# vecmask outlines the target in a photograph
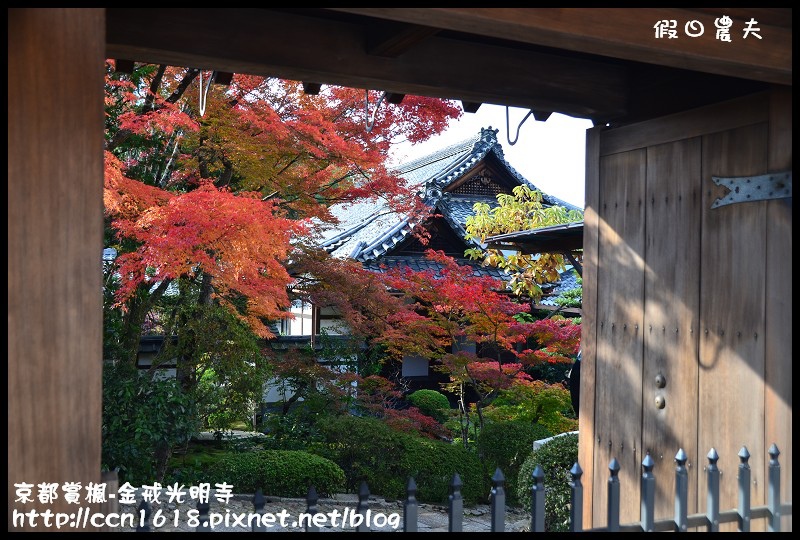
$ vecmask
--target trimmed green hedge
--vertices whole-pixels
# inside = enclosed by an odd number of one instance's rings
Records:
[[[537,464],[544,470],[545,502],[545,531],[552,532],[564,532],[569,531],[570,491],[571,469],[578,459],[578,434],[570,433],[552,439],[544,444],[527,458],[520,469],[517,485],[517,496],[525,509],[530,512],[531,496],[531,491],[533,483],[532,474]]]
[[[328,496],[344,490],[345,476],[341,468],[333,462],[320,456],[299,450],[266,450],[262,451],[225,454],[208,468],[207,474],[208,480],[211,484],[224,482],[233,485],[233,491],[239,493],[253,493],[259,489],[266,495],[286,497],[306,497],[309,486],[313,485],[320,496]]]
[[[534,441],[546,438],[553,435],[547,428],[540,424],[534,424],[527,420],[512,420],[508,421],[487,421],[479,433],[477,439],[478,454],[489,474],[493,474],[498,466],[505,476],[507,500],[508,504],[513,506],[518,504],[517,493],[517,482],[520,469],[524,461],[531,453]]]
[[[478,457],[460,445],[448,443],[394,431],[377,419],[347,416],[328,419],[318,427],[324,432],[325,443],[313,446],[313,450],[335,462],[345,471],[347,490],[356,492],[362,481],[366,481],[371,493],[390,499],[405,499],[408,477],[414,477],[418,489],[416,497],[421,502],[443,504],[447,502],[454,473],[458,473],[463,485],[462,494],[466,505],[485,501],[490,489],[489,477],[485,475]]]

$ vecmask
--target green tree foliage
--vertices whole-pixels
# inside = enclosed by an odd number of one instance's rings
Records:
[[[559,383],[550,384],[539,380],[523,385],[515,385],[505,390],[501,391],[485,414],[489,417],[496,420],[521,420],[534,424],[541,424],[554,434],[577,430],[577,421],[568,414],[572,411],[569,391]]]
[[[310,486],[314,486],[319,496],[330,496],[344,490],[345,476],[341,468],[333,462],[323,457],[299,450],[264,450],[225,455],[210,466],[204,481],[214,484],[224,482],[232,485],[235,493],[254,493],[260,488],[265,495],[284,497],[305,497]]]
[[[582,211],[569,210],[561,206],[544,206],[541,192],[532,190],[526,186],[516,186],[512,195],[502,194],[497,195],[498,206],[493,208],[484,203],[476,203],[474,207],[474,215],[468,218],[466,225],[467,239],[478,239],[482,243],[490,236],[579,221],[583,219]],[[530,254],[515,253],[505,254],[497,249],[482,250],[477,248],[466,250],[465,255],[474,260],[482,260],[484,264],[504,269],[512,276],[508,285],[515,294],[526,296],[537,302],[542,296],[541,284],[558,281],[560,272],[566,268],[563,255],[556,253]]]
[[[192,400],[173,379],[162,380],[149,373],[132,369],[126,365],[115,365],[106,363],[103,374],[102,459],[103,468],[107,470],[119,469],[120,482],[130,482],[133,486],[163,480],[169,457],[174,446],[188,443],[191,436],[197,431],[196,414]]]
[[[257,406],[261,401],[264,382],[271,372],[271,367],[254,335],[246,325],[219,305],[192,306],[193,317],[188,320],[174,343],[169,340],[159,355],[159,361],[166,361],[172,358],[185,358],[184,363],[180,367],[179,378],[191,380],[189,384],[184,384],[197,405],[203,428],[220,431],[229,428],[235,423],[244,422],[252,425]]]

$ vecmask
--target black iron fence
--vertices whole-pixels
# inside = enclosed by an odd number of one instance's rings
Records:
[[[710,532],[718,531],[721,524],[736,523],[738,532],[749,532],[752,520],[765,519],[767,532],[781,532],[781,518],[792,514],[792,502],[780,502],[781,469],[778,458],[780,452],[774,443],[769,450],[767,505],[752,507],[750,499],[751,475],[748,450],[744,447],[738,452],[738,508],[720,511],[720,471],[717,466],[718,454],[713,447],[708,454],[706,513],[689,515],[689,478],[686,465],[687,456],[681,448],[675,456],[675,512],[672,518],[655,520],[655,462],[648,453],[641,464],[642,470],[640,482],[640,520],[634,523],[620,524],[620,504],[621,488],[618,476],[620,466],[615,458],[609,463],[607,522],[605,527],[583,529],[583,486],[581,482],[582,469],[576,462],[570,472],[570,530],[574,532],[628,532],[687,531],[691,529],[704,529]],[[543,469],[537,465],[532,474],[530,531],[545,531],[545,505],[546,491]],[[491,532],[504,532],[506,512],[505,478],[498,468],[492,478],[490,525]],[[459,474],[455,474],[451,482],[448,506],[448,532],[462,532],[464,509],[461,492],[462,484]],[[411,477],[407,483],[407,495],[403,505],[403,532],[418,532],[419,505],[416,497],[417,485]],[[317,492],[313,486],[308,490],[305,529],[308,533],[320,531],[311,518],[319,513]],[[370,490],[365,481],[360,487],[354,514],[366,515],[369,509]],[[198,532],[210,530],[210,504],[198,502]],[[144,518],[136,531],[146,532],[152,530],[150,522],[151,508],[149,503],[143,500],[137,509]],[[253,514],[257,516],[265,512],[266,499],[260,491],[253,496]],[[261,519],[252,519],[253,532],[267,531]],[[370,531],[364,518],[355,530],[359,532]]]

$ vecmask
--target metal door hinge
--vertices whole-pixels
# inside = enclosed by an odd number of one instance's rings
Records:
[[[721,206],[735,203],[792,197],[792,171],[783,171],[785,172],[772,173],[755,176],[737,177],[712,177],[713,183],[724,186],[730,190],[726,196],[716,199],[710,208],[714,209]]]

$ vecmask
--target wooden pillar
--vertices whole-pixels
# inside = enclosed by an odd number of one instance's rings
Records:
[[[83,499],[89,482],[101,482],[101,417],[102,307],[101,284],[103,147],[103,85],[105,45],[105,9],[64,9],[8,8],[8,464],[8,530],[45,530],[40,518],[35,525],[18,526],[22,520],[13,521],[14,510],[28,512],[32,510],[74,513],[81,507],[90,507]],[[38,502],[38,483],[59,483],[58,498],[49,505]],[[81,482],[81,505],[67,504],[61,487],[65,482]],[[19,503],[15,483],[32,484],[33,503]]]
[[[584,230],[583,290],[581,344],[582,349],[579,424],[579,447],[578,460],[584,472],[584,488],[583,525],[589,529],[594,526],[593,506],[595,451],[594,435],[595,397],[595,381],[597,350],[597,321],[598,292],[597,288],[600,226],[600,133],[605,126],[598,126],[587,130]],[[598,468],[605,469],[604,464],[599,464]]]

